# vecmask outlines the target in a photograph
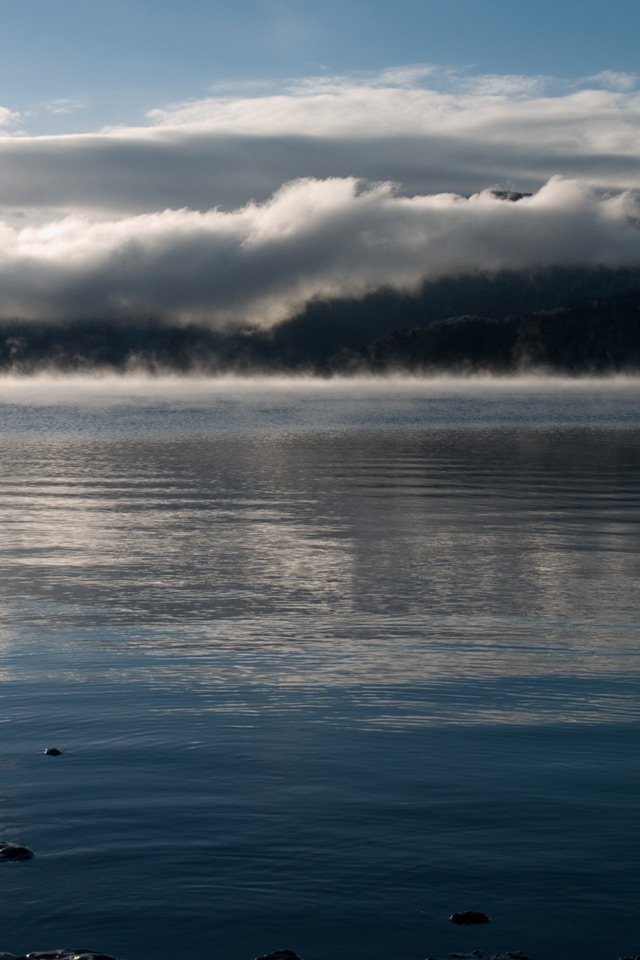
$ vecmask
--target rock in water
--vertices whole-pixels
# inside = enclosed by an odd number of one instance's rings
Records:
[[[301,960],[301,958],[293,951],[285,949],[283,950],[279,950],[255,959],[257,960]]]
[[[58,756],[62,754],[62,751],[55,747],[49,747],[44,750],[44,755],[54,756]]]
[[[490,918],[485,913],[477,911],[465,911],[452,914],[449,919],[454,923],[462,925],[480,924],[490,922]]]
[[[506,953],[498,955],[495,954],[487,955],[478,950],[468,953],[452,953],[448,955],[449,960],[532,960],[525,953],[519,950],[513,951],[507,951]],[[428,957],[425,960],[438,960],[438,958]]]
[[[24,860],[33,858],[34,853],[24,846],[4,841],[0,841],[0,860]]]
[[[82,948],[75,950],[60,948],[61,949],[41,952],[31,952],[26,955],[17,956],[5,953],[0,953],[0,960],[118,960],[100,952]]]

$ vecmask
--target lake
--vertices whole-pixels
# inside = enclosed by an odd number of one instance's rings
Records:
[[[520,949],[535,960],[610,960],[640,951],[639,735],[640,731],[640,381],[481,380],[43,380],[0,380],[0,540],[1,660],[0,837],[33,849],[34,860],[0,863],[2,930],[0,949],[18,954],[61,946],[94,948],[127,960],[185,960],[193,955],[249,960],[285,946],[307,960],[417,960],[477,949],[488,954]],[[456,910],[486,911],[490,924],[459,928],[447,919]],[[42,754],[49,745],[64,751],[58,758]]]

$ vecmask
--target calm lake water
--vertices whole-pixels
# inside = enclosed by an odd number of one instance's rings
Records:
[[[1,653],[0,838],[26,844],[37,854],[32,861],[0,864],[2,951],[88,946],[130,960],[249,959],[286,946],[308,960],[420,960],[453,952],[524,950],[535,960],[608,960],[640,951],[639,687],[640,561],[640,382],[329,382],[0,381],[0,547]],[[464,909],[484,910],[493,920],[482,927],[458,928],[447,917]],[[42,755],[48,745],[65,751],[59,758]]]

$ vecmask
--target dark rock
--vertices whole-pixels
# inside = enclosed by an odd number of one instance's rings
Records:
[[[294,951],[284,949],[283,950],[279,950],[255,959],[257,960],[302,960]]]
[[[13,957],[13,960],[115,960],[117,959],[101,953],[101,952],[83,948],[73,950],[61,948],[56,950],[40,952],[31,952],[26,955]],[[0,954],[0,960],[5,957],[9,958],[13,955],[5,954]]]
[[[0,860],[24,860],[33,858],[34,854],[27,848],[23,846],[4,841],[0,841]]]
[[[453,953],[448,956],[454,960],[531,960],[526,954],[519,950],[511,951],[498,955],[494,954],[486,955],[479,950],[475,950],[470,953]],[[437,960],[437,958],[427,958],[427,960]]]
[[[507,200],[512,202],[516,202],[524,198],[531,197],[532,193],[523,192],[512,190],[506,190],[492,189],[490,191],[491,195],[497,199],[503,200]]]
[[[488,955],[483,953],[479,950],[475,950],[470,953],[453,953],[449,954],[450,960],[532,960],[523,952],[518,950],[514,951],[509,951],[498,955],[494,954]],[[427,957],[426,960],[438,960],[438,958],[431,957]],[[635,960],[635,958],[628,958],[628,960]],[[621,960],[627,960],[627,958],[621,958]]]
[[[452,914],[449,919],[454,923],[462,925],[482,924],[485,923],[490,922],[490,918],[484,913],[477,911],[466,911],[462,912],[457,912]]]
[[[62,751],[55,747],[49,747],[44,750],[44,755],[54,756],[58,756],[62,754]]]

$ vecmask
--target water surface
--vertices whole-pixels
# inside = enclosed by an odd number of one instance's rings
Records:
[[[406,960],[478,948],[488,953],[522,948],[536,960],[606,959],[640,950],[638,927],[638,632],[640,425],[637,382],[280,382],[6,381],[0,385],[0,561],[2,716],[0,838],[26,843],[37,855],[32,862],[1,864],[3,949],[17,953],[57,946],[92,946],[130,960],[169,960],[199,953],[244,960],[287,945],[309,960],[349,955],[357,960]],[[484,909],[493,921],[485,927],[457,929],[446,918],[459,909]],[[48,744],[65,750],[59,759],[41,755]]]

